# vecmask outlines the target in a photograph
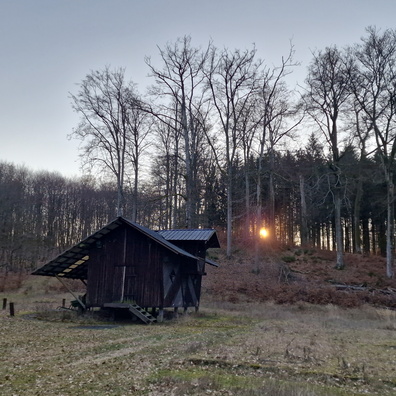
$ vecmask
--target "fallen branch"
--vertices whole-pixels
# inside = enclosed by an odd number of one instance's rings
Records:
[[[342,284],[335,284],[334,286],[339,290],[343,290],[348,289],[346,290],[363,291],[371,291],[371,289],[367,287],[363,286],[346,285]]]
[[[383,289],[378,289],[371,287],[361,285],[361,286],[356,285],[340,284],[339,284],[331,282],[329,283],[333,283],[333,285],[337,290],[358,291],[367,291],[373,293],[379,293],[383,294],[392,295],[396,294],[396,289],[388,287],[389,288]]]

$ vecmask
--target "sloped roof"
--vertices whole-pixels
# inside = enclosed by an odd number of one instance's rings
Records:
[[[176,229],[172,230],[161,230],[157,232],[164,238],[169,241],[201,241],[206,243],[207,247],[211,247],[215,248],[220,247],[220,245],[217,237],[216,230],[212,229]]]
[[[216,267],[219,267],[219,264],[208,258],[205,258],[205,263],[209,264]]]
[[[124,224],[136,229],[163,246],[175,253],[193,259],[198,260],[198,258],[169,242],[158,233],[136,223],[130,221],[122,217],[118,217],[104,227],[61,254],[43,266],[34,271],[32,275],[54,276],[66,278],[86,280],[89,256],[89,249],[97,243],[106,235],[114,230]]]

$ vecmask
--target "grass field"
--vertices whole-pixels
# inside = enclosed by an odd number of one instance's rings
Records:
[[[31,292],[0,294],[0,298],[6,297],[16,305],[16,317],[10,317],[8,310],[0,311],[0,395],[9,395],[251,395],[387,395],[396,395],[396,311],[366,307],[344,309],[330,305],[322,306],[299,304],[291,306],[268,303],[246,304],[217,303],[206,296],[199,312],[150,326],[121,322],[99,322],[90,317],[77,317],[73,313],[54,310],[66,295],[51,294],[37,295]]]

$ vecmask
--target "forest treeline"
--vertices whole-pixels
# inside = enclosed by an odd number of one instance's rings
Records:
[[[153,83],[144,95],[139,93],[136,85],[125,77],[125,68],[91,71],[79,85],[78,92],[70,94],[74,109],[82,119],[70,136],[82,140],[81,163],[89,176],[71,180],[55,173],[37,172],[9,163],[0,163],[0,264],[4,271],[30,270],[40,261],[64,249],[121,215],[153,229],[214,227],[223,233],[228,257],[232,254],[233,241],[249,242],[258,249],[258,229],[265,226],[269,231],[269,238],[278,243],[308,245],[337,251],[337,268],[343,268],[343,252],[383,254],[387,257],[386,276],[393,277],[394,223],[394,193],[396,97],[396,32],[369,27],[361,41],[346,48],[329,47],[313,53],[304,85],[297,90],[286,84],[296,65],[293,45],[277,66],[268,66],[258,58],[255,48],[248,50],[218,49],[210,42],[206,48],[195,48],[190,37],[185,36],[159,49],[160,61],[156,66],[149,57],[145,59]]]
[[[0,245],[2,267],[10,271],[31,270],[40,262],[64,250],[115,218],[117,204],[117,189],[115,183],[99,182],[92,178],[70,179],[57,173],[35,172],[23,167],[0,161],[0,214],[1,218]],[[307,231],[310,244],[319,248],[334,249],[334,211],[329,179],[331,175],[323,147],[312,135],[306,147],[296,152],[277,153],[275,157],[275,214],[277,226],[277,239],[284,244],[300,243],[301,219],[301,195],[305,195]],[[350,146],[342,157],[343,189],[343,224],[345,236],[345,250],[350,252],[357,251],[354,235],[354,221],[356,199],[361,199],[358,234],[362,239],[361,247],[365,253],[385,254],[386,196],[386,187],[381,177],[380,164],[373,159],[367,159],[363,164],[354,149]],[[175,206],[167,205],[170,196],[167,192],[167,184],[160,167],[153,169],[153,177],[139,192],[137,203],[138,212],[137,221],[153,229],[185,228],[185,201],[181,195],[176,197]],[[234,170],[235,199],[234,237],[243,242],[250,241],[257,232],[255,179],[258,158],[251,157],[247,170],[241,162]],[[227,211],[226,182],[221,174],[217,174],[212,163],[213,172],[202,170],[200,182],[197,186],[201,196],[197,224],[201,227],[215,227],[221,232],[226,229]],[[269,170],[269,159],[265,158],[262,165],[263,193],[263,214],[269,210]],[[132,190],[128,187],[125,192],[125,216],[131,211]],[[250,207],[246,208],[246,173],[249,180]],[[363,195],[359,198],[360,180],[362,184]],[[182,191],[183,182],[180,178],[178,190]]]

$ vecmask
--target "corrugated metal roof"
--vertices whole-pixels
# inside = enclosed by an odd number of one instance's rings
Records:
[[[177,254],[181,254],[182,255],[191,258],[196,259],[198,258],[175,245],[170,242],[157,232],[149,229],[136,223],[134,223],[126,219],[122,218],[124,222],[139,230],[143,233],[150,237]]]
[[[221,247],[217,238],[216,230],[212,229],[176,229],[174,230],[161,230],[157,232],[168,241],[199,241],[210,242],[210,247]]]
[[[198,260],[198,258],[169,242],[158,233],[136,223],[134,223],[122,217],[119,217],[104,227],[61,254],[43,266],[34,271],[32,275],[55,276],[66,278],[87,280],[87,263],[89,259],[89,249],[103,237],[123,224],[127,225],[138,230],[175,253],[193,259]]]

